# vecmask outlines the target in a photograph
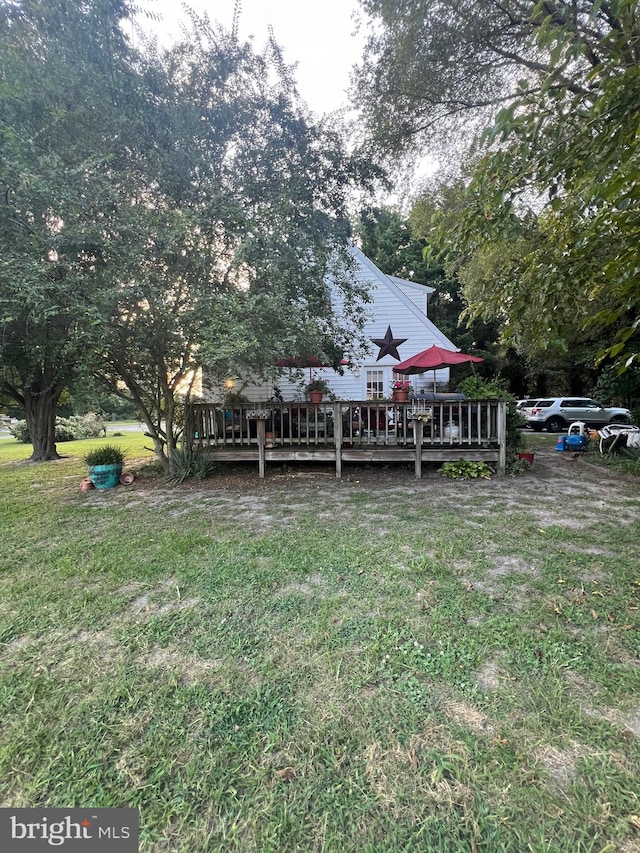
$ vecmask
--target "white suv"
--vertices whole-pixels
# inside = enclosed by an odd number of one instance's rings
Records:
[[[533,407],[526,409],[524,413],[529,427],[538,432],[544,428],[551,432],[563,431],[571,422],[580,421],[592,427],[603,426],[612,423],[630,422],[630,410],[623,408],[605,407],[598,402],[588,398],[574,397],[559,397],[557,398],[540,398]]]

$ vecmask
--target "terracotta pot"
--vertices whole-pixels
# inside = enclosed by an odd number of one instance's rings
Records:
[[[89,477],[85,477],[81,483],[81,490],[84,494],[94,488],[92,481]]]
[[[323,392],[317,391],[309,392],[310,401],[317,404],[321,402],[323,397]]]
[[[130,485],[134,482],[135,478],[134,474],[130,472],[126,472],[121,474],[119,480],[120,484],[126,486]]]
[[[395,402],[408,402],[408,391],[401,391],[397,390],[393,392],[393,398]]]

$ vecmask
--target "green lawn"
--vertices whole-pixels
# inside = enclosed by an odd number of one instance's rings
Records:
[[[638,485],[553,452],[554,436],[532,436],[538,456],[533,470],[521,477],[468,482],[449,481],[430,474],[416,482],[407,468],[347,469],[344,481],[336,482],[329,469],[272,468],[261,483],[252,465],[234,480],[225,472],[175,489],[148,473],[143,436],[131,433],[108,442],[122,442],[138,475],[133,487],[81,494],[82,455],[99,440],[58,446],[68,459],[45,465],[26,465],[29,447],[0,441],[0,631],[1,651],[0,806],[135,806],[141,810],[141,851],[352,851],[356,852],[639,851],[640,845],[640,586]]]

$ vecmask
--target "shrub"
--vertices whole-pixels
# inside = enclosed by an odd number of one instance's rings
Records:
[[[526,418],[520,413],[516,406],[515,399],[503,386],[499,380],[487,380],[475,375],[462,380],[459,387],[460,391],[469,399],[492,399],[505,400],[507,404],[506,421],[506,445],[507,453],[513,456],[521,449],[524,443],[521,431],[527,424]]]
[[[83,416],[73,416],[69,418],[56,418],[55,431],[55,441],[60,443],[82,439],[96,437],[106,432],[103,418],[99,414],[89,413]],[[22,420],[9,429],[18,442],[30,443],[30,437],[26,421]]]
[[[506,469],[508,474],[514,475],[518,475],[526,473],[532,469],[532,463],[525,459],[521,459],[515,456],[507,461]]]
[[[626,447],[621,448],[620,453],[630,464],[630,469],[632,474],[640,474],[640,448],[632,447]]]
[[[458,390],[470,399],[513,399],[504,386],[502,382],[496,379],[488,380],[474,374],[460,381],[457,391]]]
[[[61,418],[56,420],[55,433],[55,442],[61,442],[74,441],[81,437],[79,434],[80,432],[76,424],[69,420]]]
[[[18,442],[26,443],[30,443],[30,438],[26,422],[27,421],[19,421],[9,427],[11,434],[15,437]]]
[[[490,479],[492,474],[491,470],[484,462],[480,462],[463,460],[459,460],[454,462],[447,462],[442,465],[440,472],[442,476],[454,479],[475,479],[479,478]]]
[[[105,422],[103,416],[96,413],[90,412],[82,416],[75,416],[69,419],[76,427],[79,433],[78,438],[83,438],[98,437],[106,432]]]

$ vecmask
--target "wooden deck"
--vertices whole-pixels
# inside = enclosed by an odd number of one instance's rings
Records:
[[[337,477],[341,476],[343,463],[382,462],[414,463],[416,478],[421,476],[423,463],[460,460],[484,461],[495,465],[498,474],[504,475],[506,462],[506,407],[504,401],[475,401],[401,402],[385,401],[343,401],[314,404],[307,402],[272,402],[245,404],[227,408],[215,404],[193,403],[187,406],[185,416],[185,436],[188,443],[217,461],[257,461],[259,476],[264,477],[266,464],[270,462],[314,461],[335,463]]]

